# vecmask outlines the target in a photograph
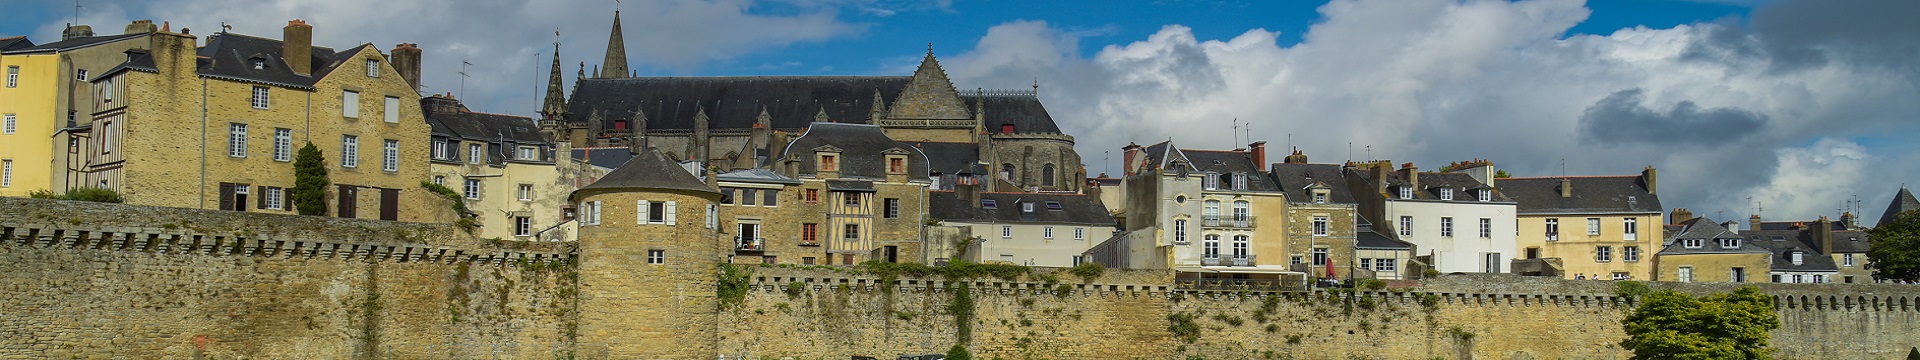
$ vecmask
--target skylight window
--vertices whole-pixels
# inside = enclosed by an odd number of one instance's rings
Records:
[[[1057,201],[1046,201],[1045,203],[1048,210],[1057,211],[1064,209],[1061,203]]]
[[[995,200],[991,199],[981,199],[981,207],[985,209],[997,209],[997,204]]]

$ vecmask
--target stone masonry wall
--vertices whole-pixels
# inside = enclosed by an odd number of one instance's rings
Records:
[[[551,358],[570,351],[572,279],[559,249],[487,244],[449,226],[10,198],[0,198],[0,311],[0,358],[486,358]]]

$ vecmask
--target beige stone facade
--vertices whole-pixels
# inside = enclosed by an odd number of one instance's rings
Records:
[[[725,261],[727,237],[709,224],[708,206],[717,206],[719,193],[663,190],[613,191],[584,190],[572,196],[582,210],[583,222],[580,228],[579,279],[597,285],[581,288],[579,304],[580,319],[600,319],[581,323],[577,341],[604,347],[605,353],[614,358],[704,358],[715,351],[713,342],[688,340],[720,337],[716,330],[715,264]],[[665,202],[669,220],[657,223],[649,222],[640,205]]]
[[[1660,255],[1657,259],[1657,274],[1653,274],[1653,279],[1660,281],[1691,282],[1767,282],[1766,272],[1770,267],[1769,254],[1759,253],[1740,253],[1736,254],[1710,254]]]
[[[1664,247],[1656,224],[1662,224],[1663,217],[1660,213],[1644,214],[1523,214],[1518,216],[1518,260],[1545,258],[1560,258],[1564,267],[1564,278],[1570,279],[1583,275],[1588,278],[1598,275],[1611,278],[1613,273],[1626,273],[1631,279],[1653,279],[1652,255]],[[1636,233],[1629,235],[1624,231],[1629,221],[1635,223]],[[1608,248],[1609,257],[1603,261],[1599,256],[1601,246]],[[1589,223],[1598,223],[1598,232],[1589,231]]]

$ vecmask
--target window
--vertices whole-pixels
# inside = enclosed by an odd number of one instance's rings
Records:
[[[1704,239],[1683,239],[1683,246],[1686,248],[1694,248],[1692,249],[1702,248],[1704,245]]]
[[[399,123],[400,108],[399,104],[400,104],[399,98],[395,97],[385,97],[383,115],[385,123]]]
[[[432,182],[437,185],[441,185],[444,186],[446,177],[443,175],[436,175],[432,177]]]
[[[1389,273],[1397,271],[1397,259],[1384,258],[1382,259],[1376,259],[1374,265],[1374,270],[1381,272],[1387,272]]]
[[[1220,178],[1218,174],[1213,174],[1209,173],[1204,175],[1203,185],[1205,190],[1217,190],[1219,187]]]
[[[1747,278],[1743,267],[1731,267],[1730,270],[1730,282],[1746,282]]]
[[[714,229],[719,227],[719,209],[717,204],[707,204],[706,209],[705,218],[706,222],[705,227],[708,229]]]
[[[1015,170],[1013,165],[1009,163],[1003,163],[1001,167],[1001,179],[1010,181],[1013,180],[1012,176]]]
[[[273,210],[282,210],[285,208],[284,203],[284,189],[277,187],[264,187],[263,196],[263,204],[262,208]]]
[[[1796,251],[1789,253],[1790,262],[1794,265],[1803,265],[1803,253]]]
[[[342,142],[341,163],[343,168],[357,168],[357,155],[358,145],[357,136],[351,135],[343,135]]]
[[[1187,243],[1186,235],[1187,221],[1184,219],[1174,220],[1174,242],[1177,244],[1182,244]]]
[[[1483,273],[1502,273],[1501,253],[1491,252],[1489,253],[1483,253]]]
[[[805,265],[814,265],[816,261],[814,257],[802,257],[802,264]]]
[[[1609,246],[1596,246],[1595,261],[1600,262],[1610,262],[1612,258],[1612,248]]]
[[[1249,258],[1250,242],[1250,237],[1246,235],[1235,235],[1232,242],[1233,250],[1233,258],[1238,259],[1245,259]]]
[[[1684,283],[1693,281],[1693,267],[1689,266],[1680,266],[1677,270],[1677,280]]]
[[[1219,259],[1220,239],[1219,235],[1211,234],[1203,235],[1203,258],[1208,259]]]
[[[1622,246],[1622,260],[1628,262],[1636,262],[1640,260],[1640,250],[1638,246]]]
[[[11,178],[13,161],[10,159],[0,160],[0,187],[11,187]]]
[[[1057,201],[1045,201],[1045,204],[1048,210],[1053,211],[1059,211],[1064,209],[1062,204]]]
[[[888,158],[888,168],[889,173],[906,173],[905,159],[895,157],[893,158]]]
[[[806,189],[804,193],[804,201],[810,205],[817,204],[819,196],[818,197],[819,189]]]
[[[1001,235],[1002,239],[1011,239],[1013,231],[1012,230],[1012,226],[1003,225],[1001,228]]]
[[[378,60],[369,59],[365,61],[365,69],[367,77],[372,77],[377,78],[379,75],[380,66]]]
[[[1453,217],[1440,217],[1440,237],[1453,237]]]
[[[1413,217],[1409,216],[1401,216],[1399,223],[1400,227],[1399,232],[1401,236],[1413,236]]]
[[[1600,218],[1587,218],[1587,235],[1601,235]]]
[[[1811,276],[1813,283],[1824,283],[1828,282],[1827,278],[1823,275],[1816,274]]]
[[[1848,253],[1850,254],[1842,254],[1842,266],[1851,267],[1855,266],[1855,259],[1854,254]]]
[[[1624,240],[1637,240],[1637,219],[1633,218],[1625,218],[1623,224],[1623,236]]]
[[[269,88],[265,86],[254,86],[252,91],[251,102],[253,108],[258,109],[268,109],[270,103],[269,92]]]
[[[0,124],[0,133],[7,134],[14,134],[17,129],[17,118],[15,114],[5,114],[3,124]]]
[[[1316,248],[1312,250],[1313,266],[1324,266],[1328,263],[1329,257],[1329,250],[1326,248]]]
[[[1074,230],[1074,240],[1085,240],[1085,227],[1076,227]]]
[[[518,199],[523,201],[527,201],[532,200],[533,194],[533,184],[518,184]]]
[[[981,207],[985,209],[997,209],[997,201],[990,199],[981,199]]]
[[[1491,190],[1487,189],[1481,189],[1477,191],[1477,199],[1482,202],[1491,202]]]
[[[802,245],[818,245],[818,224],[814,223],[804,223],[802,226]]]
[[[836,155],[820,155],[819,159],[818,170],[821,171],[836,171],[837,168]]]
[[[1233,205],[1233,215],[1234,225],[1237,227],[1248,227],[1250,219],[1250,203],[1246,201],[1235,201]]]
[[[1217,226],[1220,215],[1220,202],[1215,200],[1207,200],[1203,202],[1203,222],[1205,222],[1207,226]]]
[[[537,147],[529,146],[519,146],[517,149],[516,159],[524,161],[535,161],[539,160],[538,150]]]
[[[1441,200],[1449,201],[1453,200],[1453,188],[1440,188],[1440,196]]]
[[[1053,226],[1043,226],[1043,238],[1047,240],[1053,240]]]
[[[761,205],[770,207],[777,206],[779,194],[779,190],[771,189],[762,190],[763,196],[763,201]]]
[[[20,70],[18,66],[8,66],[7,72],[6,87],[11,88],[17,87],[17,83]]]
[[[601,215],[602,203],[599,201],[585,202],[584,204],[582,213],[585,220],[583,222],[588,225],[599,225],[601,222]]]
[[[896,198],[887,198],[883,200],[884,208],[884,217],[890,219],[900,218],[900,200]]]
[[[852,241],[860,239],[860,229],[858,224],[845,224],[844,226],[843,237],[845,240]]]
[[[1722,248],[1727,249],[1736,249],[1740,248],[1741,244],[1741,239],[1737,238],[1724,238],[1719,240],[1719,244]]]
[[[355,91],[343,91],[341,108],[343,117],[352,118],[358,118],[359,112],[359,93]]]
[[[449,159],[450,152],[447,146],[450,146],[446,140],[435,139],[432,143],[431,155],[433,159]]]
[[[102,127],[100,133],[100,143],[101,153],[104,154],[111,153],[117,143],[117,136],[114,130],[113,123],[109,121],[102,123]]]
[[[1329,236],[1330,221],[1328,216],[1314,216],[1312,219],[1312,226],[1313,236]]]
[[[860,206],[861,202],[861,196],[859,193],[849,192],[843,192],[843,204],[846,206]]]
[[[1491,238],[1492,231],[1491,226],[1491,218],[1479,218],[1479,234],[1481,238]]]
[[[1042,166],[1041,177],[1042,186],[1049,186],[1047,187],[1055,186],[1055,168],[1053,164],[1046,164]]]
[[[468,149],[468,164],[478,164],[486,160],[485,159],[481,144],[469,144]]]
[[[1359,268],[1364,269],[1372,269],[1372,260],[1374,259],[1368,258],[1359,258]]]
[[[480,199],[481,189],[481,183],[479,179],[474,179],[470,178],[464,180],[464,194],[466,199],[476,200]]]
[[[383,163],[382,170],[389,172],[394,172],[398,170],[399,160],[399,145],[397,140],[383,140]]]
[[[246,157],[247,135],[247,125],[239,123],[230,123],[229,146],[229,157],[242,158]]]
[[[664,264],[665,260],[664,250],[648,250],[647,263],[650,264],[656,264],[654,265]]]
[[[283,128],[276,128],[274,132],[274,148],[273,159],[276,161],[290,161],[292,156],[291,142],[292,130]]]
[[[1412,187],[1408,186],[1400,186],[1399,189],[1399,198],[1404,199],[1410,199],[1414,198],[1413,191]]]
[[[1327,194],[1323,192],[1317,192],[1313,194],[1313,202],[1317,204],[1323,204],[1327,203]]]
[[[1612,272],[1611,275],[1612,280],[1620,281],[1621,280],[1628,280],[1632,277],[1626,272]]]
[[[1551,241],[1557,240],[1559,232],[1559,226],[1558,219],[1549,218],[1545,220],[1546,234],[1546,240]]]
[[[529,217],[521,216],[516,216],[514,219],[514,236],[531,236],[531,220]]]
[[[652,202],[645,200],[640,200],[638,209],[641,209],[640,219],[644,219],[643,223],[675,225],[677,207],[675,201],[656,202]]]

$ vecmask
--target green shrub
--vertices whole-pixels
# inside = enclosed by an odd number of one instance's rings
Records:
[[[806,285],[801,282],[795,281],[786,285],[784,292],[791,298],[796,298],[804,293]]]
[[[319,216],[327,215],[326,194],[327,188],[330,184],[327,170],[322,152],[314,145],[309,142],[298,151],[293,165],[295,172],[295,185],[290,191],[290,198],[294,207],[300,215]]]
[[[1091,262],[1084,262],[1071,268],[1069,271],[1077,277],[1084,283],[1090,282],[1100,277],[1106,269],[1102,264]]]
[[[1646,283],[1639,281],[1625,280],[1616,282],[1616,295],[1629,298],[1639,298],[1651,293],[1651,289]]]
[[[945,359],[950,360],[971,360],[971,356],[964,346],[956,344],[945,353]]]
[[[1386,281],[1378,279],[1366,279],[1360,283],[1362,288],[1371,291],[1379,291],[1385,289],[1388,285]]]
[[[49,190],[38,190],[28,193],[29,197],[34,198],[66,200],[95,202],[112,203],[123,203],[124,199],[116,192],[110,189],[95,187],[75,187],[68,190],[63,194],[55,194]]]

